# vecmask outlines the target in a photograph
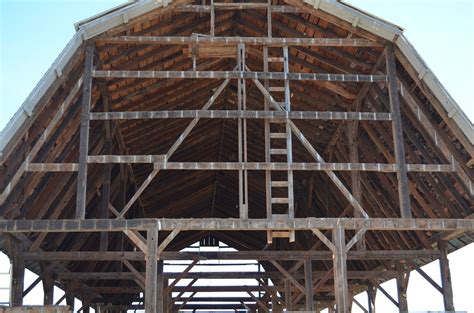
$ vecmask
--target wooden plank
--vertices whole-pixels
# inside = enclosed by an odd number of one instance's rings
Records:
[[[411,210],[409,188],[406,166],[403,136],[403,130],[398,89],[398,85],[396,75],[396,67],[394,51],[394,45],[388,44],[386,51],[386,59],[387,75],[389,79],[388,89],[390,106],[392,114],[392,129],[394,144],[395,158],[398,169],[397,170],[398,189],[400,209],[401,218],[411,218]]]
[[[164,45],[164,44],[175,45],[184,44],[182,45],[205,43],[225,44],[237,46],[240,43],[248,45],[260,45],[272,47],[295,46],[308,46],[341,47],[347,46],[354,47],[382,47],[382,44],[374,41],[356,38],[280,38],[274,37],[270,38],[264,37],[221,37],[215,36],[211,37],[207,36],[146,36],[119,36],[108,38],[98,38],[96,42],[111,44],[138,44],[153,45],[157,44]]]
[[[342,225],[338,225],[338,227],[333,230],[333,243],[335,247],[334,258],[334,280],[335,290],[336,304],[337,312],[349,312],[349,298],[347,276],[347,265],[346,263],[347,255],[345,251],[346,244],[345,243],[345,238],[344,229]]]
[[[160,255],[171,242],[179,233],[181,231],[178,229],[174,229],[166,238],[163,242],[161,242],[157,250],[157,254]]]
[[[79,219],[85,219],[86,213],[86,200],[87,178],[87,159],[89,144],[89,124],[90,122],[89,117],[91,105],[91,98],[92,90],[94,49],[91,45],[86,48],[83,89],[81,111],[80,137],[79,152],[79,162],[77,185],[76,210],[75,217]]]
[[[145,311],[152,313],[161,313],[162,311],[158,311],[157,306],[157,297],[162,296],[157,294],[158,290],[157,286],[158,272],[157,254],[158,238],[158,228],[150,228],[147,232],[147,242],[146,265],[145,290]]]
[[[396,266],[398,273],[396,280],[397,286],[397,291],[399,307],[399,311],[402,312],[408,312],[407,291],[410,273],[406,269],[404,264],[398,263],[397,262]]]
[[[0,232],[5,233],[57,232],[93,232],[110,231],[114,232],[129,231],[142,231],[153,227],[158,223],[161,231],[171,231],[178,228],[182,231],[206,231],[213,230],[217,231],[232,230],[258,231],[271,230],[289,230],[335,229],[339,224],[349,231],[363,228],[370,230],[391,230],[402,231],[415,230],[448,231],[459,230],[474,231],[474,219],[445,219],[441,218],[433,219],[420,218],[412,219],[388,218],[372,218],[368,219],[358,218],[323,218],[307,217],[309,218],[279,219],[272,220],[264,219],[252,219],[244,220],[233,218],[188,218],[176,219],[168,218],[156,219],[152,218],[136,219],[89,219],[85,221],[76,219],[36,220],[0,220]]]
[[[342,83],[358,82],[385,83],[389,81],[386,75],[381,75],[338,74],[304,73],[297,73],[291,72],[287,74],[280,72],[263,72],[241,71],[132,71],[110,70],[93,70],[93,78],[123,78],[146,79],[231,79],[259,79],[282,80],[286,78],[290,80],[305,81],[321,81],[338,82]]]

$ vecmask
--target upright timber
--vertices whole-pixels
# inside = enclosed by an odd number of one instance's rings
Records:
[[[474,128],[404,36],[400,28],[343,3],[326,0],[272,0],[255,2],[142,0],[125,4],[76,24],[77,33],[0,135],[0,248],[12,260],[10,305],[22,306],[24,297],[42,280],[45,306],[64,303],[76,311],[124,312],[139,309],[149,313],[230,310],[257,312],[304,310],[346,313],[358,305],[366,312],[374,312],[376,295],[382,292],[400,312],[408,312],[407,290],[411,271],[418,271],[441,295],[446,311],[455,311],[448,254],[472,242],[474,208],[473,201]],[[439,259],[441,284],[434,281],[420,266]],[[207,270],[212,260],[226,260],[222,264],[242,266],[242,270]],[[27,268],[40,276],[32,285],[25,286],[24,275]],[[398,292],[392,295],[380,285],[395,278]],[[57,304],[53,302],[55,285],[66,292]],[[367,303],[354,300],[354,296],[367,290]],[[254,261],[259,270],[248,270],[242,263]],[[74,309],[74,298],[81,299],[83,307]],[[202,284],[203,280],[220,281],[215,284]]]

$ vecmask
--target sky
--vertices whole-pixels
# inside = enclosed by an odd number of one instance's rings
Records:
[[[73,23],[119,4],[124,1],[108,0],[0,0],[0,130],[7,122],[20,106],[75,32]],[[403,27],[406,35],[441,82],[470,119],[474,121],[474,94],[472,90],[474,86],[474,0],[346,0],[351,4]],[[473,271],[468,271],[474,258],[474,245],[471,245],[450,255],[455,305],[458,310],[468,310],[474,313],[474,300],[472,296],[472,283],[474,276]],[[439,293],[417,274],[412,274],[409,287],[408,298],[410,311],[442,310],[442,299]],[[380,312],[396,312],[394,306],[379,292],[376,304]],[[425,270],[439,283],[439,265],[435,262],[426,266]],[[27,302],[32,303],[42,298],[41,290],[30,294]],[[8,270],[8,262],[5,257],[0,256],[0,273]],[[393,281],[383,285],[392,295],[396,295]],[[1,290],[6,281],[0,276],[0,302],[4,301],[5,292]],[[357,298],[363,305],[367,302],[363,294]],[[28,274],[27,279],[34,280],[33,274]],[[353,312],[361,312],[354,308]]]

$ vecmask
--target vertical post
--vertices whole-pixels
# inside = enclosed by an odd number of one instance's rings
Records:
[[[148,313],[157,313],[157,279],[158,275],[157,256],[158,232],[157,227],[153,227],[147,231],[147,242],[146,265],[145,292],[145,311]]]
[[[157,297],[156,312],[159,313],[163,313],[164,311],[164,284],[163,269],[164,267],[163,260],[158,260],[157,265],[157,280],[156,282],[157,286],[156,291],[157,289]]]
[[[291,285],[290,281],[287,279],[285,279],[285,297],[286,309],[287,311],[291,311],[292,309],[292,300]]]
[[[397,265],[397,269],[398,273],[396,283],[397,281],[397,291],[398,295],[399,311],[401,313],[408,312],[407,291],[409,277],[409,273],[407,273],[405,268],[403,264],[399,263]]]
[[[345,251],[345,234],[342,225],[338,225],[333,231],[333,242],[335,249],[333,257],[334,263],[334,273],[335,289],[336,307],[337,313],[344,313],[348,312],[349,302],[348,288],[347,277],[347,265],[346,263],[347,255]]]
[[[357,141],[358,125],[358,121],[350,121],[347,126],[347,135],[349,151],[349,161],[352,163],[359,163],[359,157]],[[351,179],[351,190],[352,194],[358,203],[362,203],[361,186],[361,177],[359,171],[350,171]],[[356,246],[357,250],[362,251],[366,250],[365,234],[357,241]],[[360,211],[354,208],[354,218],[364,218]]]
[[[453,299],[453,294],[449,262],[447,255],[447,241],[438,241],[438,248],[441,253],[440,261],[439,259],[440,265],[441,277],[443,292],[443,296],[445,311],[455,311]]]
[[[239,176],[239,215],[241,219],[248,219],[248,185],[247,187],[248,179],[247,170],[239,170],[238,174]],[[238,118],[238,159],[239,163],[246,162],[247,160],[247,156],[246,119]],[[241,111],[246,109],[245,81],[240,78],[237,80],[238,88],[238,110]],[[242,72],[245,68],[245,45],[239,42],[237,50],[237,54],[238,70]]]
[[[23,303],[24,275],[25,273],[25,262],[22,256],[23,248],[23,244],[15,239],[8,237],[8,241],[10,253],[11,262],[10,301],[10,306],[21,306]]]
[[[272,206],[271,202],[272,194],[271,180],[272,172],[269,170],[265,170],[265,184],[266,206],[266,215],[269,219],[272,215]],[[270,122],[267,118],[264,121],[264,132],[265,158],[265,162],[271,162],[270,145]],[[268,46],[263,46],[263,72],[269,72],[268,51]],[[264,110],[269,112],[270,108],[269,102],[265,96],[264,103]],[[272,231],[267,231],[267,243],[272,243]],[[269,80],[264,78],[264,86],[266,90],[269,90]]]
[[[312,264],[311,259],[305,259],[304,261],[305,283],[306,307],[306,311],[314,311],[313,287],[312,272]]]
[[[46,267],[48,266],[42,265],[42,281],[43,285],[44,297],[43,304],[46,305],[53,305],[54,291],[54,281],[53,279],[51,270],[50,270]]]
[[[215,36],[215,11],[214,0],[211,0],[210,3],[210,34],[211,36]]]
[[[90,308],[89,304],[84,304],[83,307],[82,312],[84,313],[88,313],[90,312]]]
[[[392,128],[394,144],[394,148],[397,171],[398,189],[400,208],[402,218],[411,218],[411,211],[409,193],[407,171],[406,167],[402,124],[396,72],[396,67],[394,49],[394,45],[388,44],[386,51],[386,65],[389,82],[388,86],[390,106],[392,115]]]
[[[267,0],[268,7],[267,10],[267,34],[268,38],[272,38],[272,4],[271,0]]]
[[[81,115],[80,133],[79,162],[77,186],[76,213],[76,219],[85,219],[87,179],[87,163],[89,140],[89,127],[90,119],[89,119],[91,103],[92,81],[93,59],[94,51],[92,46],[88,46],[86,49],[84,74]]]
[[[109,208],[111,188],[110,182],[111,178],[111,163],[103,164],[103,182],[101,190],[101,195],[100,214],[101,218],[105,219],[109,218]],[[110,120],[104,121],[105,140],[105,144],[104,149],[106,155],[112,155],[112,140]],[[106,94],[106,88],[105,83],[99,87],[102,94],[103,108],[105,113],[111,110],[110,109],[107,95]],[[108,251],[108,232],[100,232],[100,251]]]

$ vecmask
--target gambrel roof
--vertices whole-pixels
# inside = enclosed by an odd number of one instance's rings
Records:
[[[210,16],[192,10],[202,1],[184,0],[168,1],[144,0],[127,3],[76,24],[76,33],[0,135],[0,162],[2,169],[0,180],[0,217],[7,219],[69,219],[75,216],[77,174],[73,172],[47,172],[27,170],[29,163],[69,163],[77,170],[82,81],[86,46],[93,45],[96,51],[95,66],[104,71],[185,71],[193,67],[190,48],[179,45],[118,44],[111,39],[120,36],[187,36],[208,34]],[[384,76],[385,44],[394,43],[407,164],[431,164],[433,171],[422,169],[408,173],[413,218],[473,218],[473,185],[474,130],[472,124],[405,37],[401,28],[339,1],[329,0],[272,0],[273,5],[286,5],[296,9],[291,13],[274,12],[274,38],[327,38],[367,40],[375,45],[360,47],[290,47],[289,72]],[[233,171],[193,171],[165,170],[156,176],[125,217],[130,219],[143,217],[216,218],[238,217],[238,178]],[[101,112],[109,107],[110,111],[198,110],[218,90],[220,81],[216,79],[144,79],[95,76],[92,95],[92,112]],[[382,83],[366,89],[362,82],[303,82],[295,80],[292,84],[291,100],[294,111],[347,112],[361,110],[365,112],[390,112],[387,90]],[[164,155],[181,135],[188,120],[144,120],[112,121],[113,155]],[[172,156],[172,162],[235,162],[237,158],[237,119],[220,120],[203,118]],[[353,211],[347,200],[322,171],[295,171],[296,217],[349,217]],[[471,234],[458,232],[447,235],[430,231],[373,231],[366,234],[367,250],[432,249],[439,239],[451,240],[451,251],[472,242]],[[393,218],[400,216],[396,174],[388,172],[361,171],[361,202],[370,217]],[[349,145],[344,121],[328,120],[295,121],[314,149],[330,162],[347,164]],[[360,120],[357,141],[360,162],[391,166],[395,161],[391,125],[389,121]],[[264,10],[223,11],[215,13],[215,36],[266,37]],[[111,203],[118,208],[123,207],[154,169],[152,162],[137,164],[112,164],[110,173]],[[99,235],[95,233],[48,235],[32,233],[26,236],[34,250],[93,250],[98,247]],[[265,218],[265,178],[261,171],[249,171],[249,218]],[[87,197],[87,218],[97,218],[100,214],[103,163],[89,165]],[[212,234],[219,240],[242,250],[269,250],[265,235],[251,235],[239,230]],[[248,162],[260,162],[265,153],[263,146],[265,136],[259,120],[248,121]],[[103,121],[92,120],[89,155],[105,155]],[[197,67],[207,71],[231,71],[236,63],[232,58],[203,58],[197,60]],[[213,105],[216,110],[235,109],[238,87],[232,80]],[[296,243],[278,242],[279,250],[307,250],[314,245],[315,238],[310,232],[301,232]],[[210,234],[196,231],[181,233],[168,249],[178,250]],[[247,85],[248,110],[262,110],[264,98],[254,84]],[[249,68],[261,70],[263,61],[261,47],[248,47],[246,60]],[[307,163],[315,161],[302,144],[294,139],[294,162]],[[384,260],[349,261],[349,268],[371,270],[387,265]],[[132,248],[128,242],[123,243],[118,233],[110,239],[111,249]],[[350,171],[336,171],[343,185],[351,185]],[[69,262],[68,271],[82,269],[79,262]],[[106,267],[94,262],[87,270],[100,271]],[[321,268],[328,270],[327,265],[321,261]],[[38,263],[30,262],[29,266],[34,268]],[[420,265],[430,260],[420,259]]]

